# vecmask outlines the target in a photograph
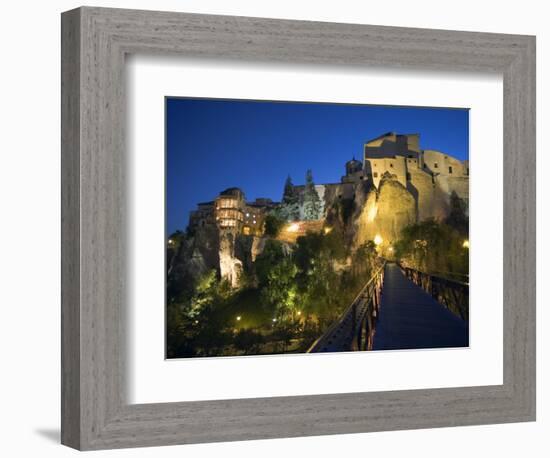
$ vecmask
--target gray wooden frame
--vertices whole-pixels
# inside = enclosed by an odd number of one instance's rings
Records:
[[[347,433],[535,420],[535,37],[525,36],[282,20],[82,7],[62,14],[62,443],[81,450]],[[127,53],[154,53],[278,62],[312,63],[494,72],[504,74],[504,385],[472,387],[155,404],[128,405],[125,394],[125,353],[126,261],[125,228],[126,177],[124,60]]]

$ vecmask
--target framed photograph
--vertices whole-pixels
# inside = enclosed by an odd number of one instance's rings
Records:
[[[535,38],[526,36],[82,7],[62,14],[62,443],[81,450],[288,437],[535,420]]]
[[[181,98],[166,98],[166,183],[167,269],[166,358],[173,358],[461,347],[468,347],[469,283],[469,212],[468,109],[426,108],[270,101]],[[382,131],[387,126],[420,133],[408,134]],[[438,145],[437,149],[422,148],[420,138]],[[295,184],[291,175],[302,175],[301,184]],[[374,137],[362,143],[367,135]]]

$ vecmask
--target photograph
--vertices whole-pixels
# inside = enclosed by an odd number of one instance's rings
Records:
[[[3,220],[0,226],[2,330],[2,457],[74,458],[83,451],[86,458],[232,458],[331,457],[364,453],[390,458],[472,458],[488,451],[497,458],[548,457],[550,424],[550,331],[547,253],[550,247],[550,180],[545,179],[550,141],[543,128],[549,124],[550,30],[544,1],[440,3],[434,0],[381,2],[292,0],[236,1],[97,0],[86,5],[67,0],[3,3],[2,140],[1,186]]]
[[[165,97],[166,210],[165,214],[166,254],[166,358],[210,357],[469,347],[469,109],[451,107],[415,107],[306,102]]]

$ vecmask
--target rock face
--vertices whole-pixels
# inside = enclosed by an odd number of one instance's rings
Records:
[[[403,227],[416,222],[417,218],[416,200],[410,192],[397,180],[386,176],[381,180],[378,191],[373,188],[363,197],[354,221],[354,235],[353,239],[354,245],[358,246],[370,240],[374,240],[377,235],[387,242],[397,240]]]
[[[316,221],[298,221],[299,230],[294,230],[288,240],[281,235],[277,239],[283,242],[286,253],[291,253],[296,237],[309,231],[318,232],[324,229],[338,229],[345,236],[345,242],[356,248],[370,240],[382,239],[382,247],[391,245],[400,238],[401,231],[405,226],[431,218],[441,220],[449,215],[450,207],[449,186],[460,189],[462,199],[467,200],[467,178],[442,178],[411,168],[405,184],[393,174],[383,173],[377,188],[369,180],[322,185],[322,193],[317,189],[324,208],[324,218]],[[235,228],[223,229],[213,225],[203,227],[192,236],[184,238],[176,254],[169,257],[168,274],[182,284],[184,279],[196,280],[213,268],[219,272],[221,278],[227,280],[233,288],[238,286],[243,271],[250,272],[257,257],[264,249],[266,238],[252,235],[244,235]]]
[[[378,231],[384,240],[397,240],[403,227],[415,223],[417,219],[416,210],[416,201],[410,192],[400,183],[396,180],[389,178],[383,178],[380,184],[378,198],[376,204],[377,210],[373,221]]]
[[[167,265],[168,287],[170,291],[170,296],[174,297],[181,293],[184,293],[189,286],[195,284],[196,281],[210,270],[216,269],[219,264],[219,242],[217,230],[213,228],[204,228],[191,237],[178,237],[178,244],[176,248],[169,248],[167,255]]]
[[[239,280],[243,270],[243,262],[235,256],[236,241],[238,236],[232,231],[225,230],[220,233],[219,256],[219,263],[220,275],[222,279],[227,280],[232,287],[237,287],[239,284]]]
[[[232,287],[237,287],[243,270],[250,270],[257,256],[263,251],[266,239],[261,237],[239,234],[234,230],[221,230],[214,226],[206,226],[192,236],[183,237],[178,241],[179,245],[176,249],[169,247],[167,259],[167,274],[171,285],[192,285],[209,271],[214,270],[218,271],[221,278],[227,280]],[[172,295],[182,292],[178,288]]]

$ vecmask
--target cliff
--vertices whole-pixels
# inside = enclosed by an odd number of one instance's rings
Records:
[[[297,238],[309,231],[317,232],[337,230],[344,235],[344,242],[348,247],[356,248],[369,241],[377,240],[382,247],[388,247],[399,239],[401,231],[405,226],[431,218],[442,220],[448,216],[450,211],[450,191],[457,187],[459,197],[466,201],[467,191],[467,179],[450,180],[446,177],[433,176],[421,170],[411,169],[410,178],[404,183],[394,175],[386,172],[381,177],[377,187],[370,181],[321,185],[316,186],[323,210],[323,218],[319,220],[299,221],[287,223],[277,238],[286,245],[289,252]],[[181,238],[177,251],[169,248],[169,263],[168,267],[169,283],[193,282],[213,268],[234,287],[238,286],[242,272],[252,272],[255,259],[262,252],[266,238],[241,233],[237,228],[219,228],[215,225],[207,225],[196,230],[194,235]]]

